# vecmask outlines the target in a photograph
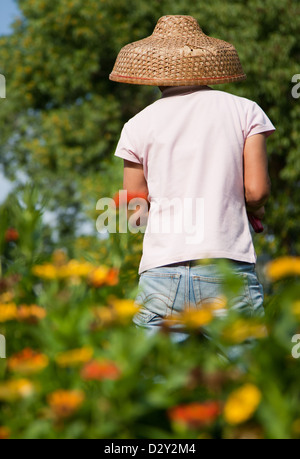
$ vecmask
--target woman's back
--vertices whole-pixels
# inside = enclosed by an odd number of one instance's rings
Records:
[[[143,254],[138,273],[155,267],[188,259],[211,258],[230,258],[255,264],[256,258],[249,227],[245,204],[243,172],[243,151],[246,138],[258,133],[265,132],[268,136],[275,128],[260,107],[250,100],[205,86],[166,88],[161,99],[148,106],[125,124],[115,154],[127,160],[142,164],[149,191],[150,211],[144,239]]]

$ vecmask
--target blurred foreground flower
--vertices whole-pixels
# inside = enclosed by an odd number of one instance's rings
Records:
[[[53,413],[56,417],[60,419],[67,418],[73,415],[81,406],[85,399],[85,395],[82,391],[78,390],[66,391],[68,390],[59,390],[54,392],[48,396],[48,402],[51,409]]]
[[[204,426],[208,425],[214,422],[220,414],[221,411],[219,402],[215,401],[209,401],[202,403],[195,402],[189,404],[176,406],[168,410],[168,415],[171,420],[177,424],[182,425],[188,428],[200,428]]]
[[[5,233],[5,241],[8,242],[14,242],[18,240],[19,239],[19,235],[18,231],[14,228],[8,228]]]
[[[5,304],[0,304],[0,324],[1,322],[3,323],[8,321],[15,320],[17,317],[17,307],[15,303],[9,303]]]
[[[4,426],[0,426],[0,440],[9,439],[9,438],[11,434],[11,433],[10,429]]]
[[[47,313],[45,309],[35,304],[29,305],[28,305],[23,304],[18,307],[17,312],[17,319],[20,321],[31,323],[35,324],[36,323],[45,318]]]
[[[117,365],[113,361],[105,360],[99,361],[95,360],[90,362],[85,365],[81,372],[81,376],[83,380],[90,381],[101,381],[105,379],[115,380],[119,378],[121,374],[121,372]]]
[[[26,398],[30,396],[34,393],[34,386],[29,380],[25,379],[15,379],[17,380],[12,380],[0,383],[0,400],[5,401],[13,401],[21,398]]]
[[[222,335],[224,339],[228,342],[238,344],[243,342],[248,339],[260,339],[264,338],[268,336],[268,331],[265,325],[257,320],[253,319],[237,319],[233,324],[229,326],[224,329]]]
[[[119,269],[115,268],[109,268],[105,266],[100,266],[92,271],[89,275],[88,277],[88,281],[92,286],[97,288],[100,287],[105,284],[106,285],[113,286],[118,284],[119,280]]]
[[[265,268],[265,272],[267,276],[271,280],[275,281],[282,278],[295,275],[300,275],[300,257],[285,256],[276,259],[268,263]]]
[[[213,320],[214,316],[213,312],[209,309],[204,308],[197,310],[198,309],[192,310],[187,309],[181,313],[176,315],[168,316],[164,319],[163,324],[162,323],[163,328],[167,328],[171,327],[176,324],[179,324],[183,326],[183,328],[192,329],[198,329],[209,324]]]
[[[71,367],[83,364],[91,360],[93,355],[94,351],[91,347],[86,347],[78,349],[77,349],[58,354],[55,359],[55,360],[60,367]]]
[[[117,284],[119,280],[118,278],[119,270],[115,268],[108,267],[103,265],[97,266],[91,263],[85,261],[81,262],[74,259],[67,261],[65,260],[64,256],[60,256],[57,253],[53,263],[45,263],[41,265],[35,265],[32,269],[33,274],[38,277],[49,280],[63,279],[67,280],[68,279],[74,280],[82,278],[86,278],[91,285],[95,287],[99,287],[105,285],[113,286]]]
[[[224,409],[224,417],[228,423],[234,425],[242,423],[246,421],[252,417],[261,401],[262,395],[259,389],[255,385],[251,384],[247,384],[231,393],[229,397],[226,402]]]
[[[115,194],[113,198],[117,208],[121,205],[124,204],[128,204],[132,199],[139,198],[144,200],[147,201],[147,197],[148,197],[147,193],[136,192],[130,191],[132,192],[127,191],[127,193],[121,193],[121,198],[119,192]]]
[[[27,348],[18,353],[14,355],[8,359],[8,367],[10,371],[23,374],[30,374],[37,373],[41,371],[48,366],[49,360],[47,356],[43,354],[34,351],[31,349]]]
[[[134,300],[130,299],[119,299],[113,296],[108,296],[108,306],[104,306],[100,307],[94,309],[94,313],[96,317],[96,321],[95,328],[115,324],[122,323],[120,324],[128,323],[132,318],[140,309],[139,305],[136,304]]]

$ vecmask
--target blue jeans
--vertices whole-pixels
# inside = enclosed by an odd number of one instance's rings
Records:
[[[183,310],[200,309],[205,302],[218,302],[222,296],[224,280],[216,263],[204,264],[197,264],[193,261],[187,261],[150,269],[144,272],[140,276],[137,295],[135,301],[140,307],[139,312],[133,317],[133,321],[136,326],[144,328],[151,335],[159,330],[165,317],[180,314]],[[227,307],[234,308],[249,316],[264,316],[263,302],[264,298],[262,285],[260,284],[255,271],[255,264],[231,260],[227,260],[234,272],[243,281],[241,291],[236,295],[228,298]],[[185,333],[181,333],[174,328],[174,335],[172,339],[179,342],[185,340],[189,335]]]

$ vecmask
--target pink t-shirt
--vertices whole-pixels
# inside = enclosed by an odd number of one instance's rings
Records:
[[[206,258],[228,258],[253,263],[257,262],[245,206],[243,175],[243,151],[245,139],[255,134],[265,132],[267,136],[275,130],[274,126],[261,108],[253,101],[205,86],[199,87],[181,87],[166,89],[161,98],[141,111],[124,125],[115,155],[124,159],[142,164],[149,191],[148,199],[151,204],[143,242],[143,251],[139,269],[139,274],[148,269],[172,263],[188,260]]]

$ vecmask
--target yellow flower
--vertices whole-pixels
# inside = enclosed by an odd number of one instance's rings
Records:
[[[71,367],[86,363],[92,359],[94,351],[91,347],[83,347],[85,348],[76,349],[62,353],[59,354],[55,359],[57,363],[60,367]]]
[[[18,379],[4,382],[0,384],[0,400],[7,401],[12,401],[21,398],[26,398],[32,395],[34,391],[34,386],[29,380],[25,379]]]
[[[266,274],[270,279],[274,281],[288,276],[296,275],[300,275],[300,257],[285,256],[276,259],[272,261],[267,264],[265,270]]]
[[[48,402],[52,410],[56,417],[61,418],[66,418],[72,415],[75,411],[79,409],[83,402],[85,398],[84,392],[77,390],[70,391],[62,390],[58,390],[48,396]]]
[[[231,325],[227,327],[223,331],[223,338],[227,341],[234,343],[241,343],[247,339],[252,339],[254,338],[259,339],[264,338],[268,336],[268,331],[266,327],[261,323],[256,320],[251,319],[245,320],[247,319],[238,319]]]
[[[94,265],[90,263],[86,262],[80,262],[76,260],[70,260],[67,264],[60,267],[59,267],[58,271],[59,277],[63,278],[70,277],[84,277],[90,274],[91,271],[95,269]]]
[[[27,348],[22,351],[14,355],[8,359],[8,367],[10,371],[25,374],[30,374],[37,373],[41,371],[48,366],[49,360],[47,356],[43,354],[34,351],[31,349]]]
[[[17,307],[15,303],[9,303],[5,304],[0,304],[0,323],[10,321],[16,319],[17,315]]]
[[[204,309],[194,310],[187,310],[180,314],[179,319],[187,328],[196,328],[204,326],[208,324],[212,321],[214,316],[212,311],[208,308],[202,308]]]
[[[124,320],[130,319],[136,314],[139,309],[138,305],[136,304],[134,300],[130,299],[119,299],[111,297],[108,300],[110,305],[112,306],[116,319]]]
[[[58,277],[58,273],[56,268],[53,264],[49,263],[46,263],[42,265],[37,265],[32,268],[32,271],[35,276],[46,279],[51,280],[55,279]]]
[[[105,283],[106,278],[108,274],[109,268],[105,266],[99,266],[90,273],[89,277],[89,281],[92,285],[97,287],[100,286]]]
[[[231,393],[225,404],[224,411],[224,415],[225,419],[229,424],[233,425],[240,424],[250,419],[255,412],[261,401],[262,395],[259,389],[255,385],[251,384],[245,384],[245,385]]]

